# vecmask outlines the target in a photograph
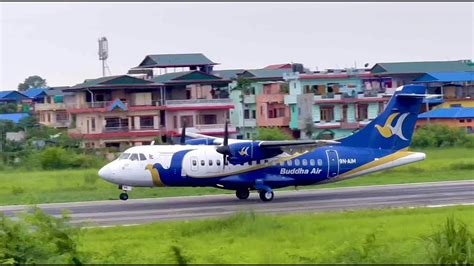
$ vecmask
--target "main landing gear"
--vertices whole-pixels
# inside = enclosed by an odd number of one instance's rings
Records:
[[[132,190],[132,187],[130,186],[123,185],[119,185],[119,190],[120,188],[123,192],[119,195],[119,199],[125,201],[128,199],[128,194],[127,192]]]
[[[255,188],[259,191],[259,196],[262,201],[267,202],[272,201],[274,197],[274,193],[271,188],[266,186],[262,186],[262,187]],[[246,189],[240,189],[236,190],[236,197],[241,200],[243,200],[248,199],[250,192],[248,188],[244,188]]]

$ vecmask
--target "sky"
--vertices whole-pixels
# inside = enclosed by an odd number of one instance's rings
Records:
[[[474,3],[469,3],[0,3],[0,90],[13,90],[30,75],[39,75],[47,80],[48,86],[71,86],[90,78],[99,78],[102,74],[101,64],[98,58],[98,38],[106,35],[109,45],[109,55],[108,64],[112,75],[125,74],[129,69],[138,65],[147,54],[186,53],[202,53],[215,62],[221,63],[215,69],[260,68],[270,64],[297,62],[312,70],[330,68],[361,67],[367,62],[371,66],[378,62],[472,59],[474,52]]]

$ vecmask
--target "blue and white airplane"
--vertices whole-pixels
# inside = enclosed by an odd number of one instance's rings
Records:
[[[419,161],[425,158],[425,153],[407,151],[409,145],[423,98],[429,96],[425,94],[425,87],[421,85],[405,85],[397,89],[383,112],[360,131],[336,141],[327,140],[257,141],[229,139],[226,125],[224,138],[218,138],[197,134],[186,134],[183,128],[182,145],[146,145],[129,148],[118,158],[100,169],[99,174],[104,180],[117,184],[122,191],[119,199],[128,200],[128,192],[133,187],[160,187],[165,186],[188,187],[213,187],[235,191],[238,199],[247,199],[251,190],[257,190],[262,201],[271,201],[274,197],[273,189],[282,187],[312,185],[339,181],[374,172]],[[195,138],[185,141],[185,135]],[[301,152],[287,152],[297,149]]]

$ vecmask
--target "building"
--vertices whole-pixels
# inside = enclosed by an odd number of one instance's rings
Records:
[[[0,104],[3,103],[15,103],[20,104],[23,102],[29,102],[31,101],[30,97],[29,97],[22,93],[18,91],[12,90],[8,90],[10,91],[0,91]]]
[[[160,129],[160,116],[163,109],[162,103],[161,85],[150,81],[124,75],[120,75],[87,80],[63,91],[72,93],[63,98],[63,102],[70,117],[69,136],[82,139],[82,145],[88,148],[115,147],[121,149],[131,145],[139,145],[149,143],[161,134],[167,134]]]
[[[262,69],[245,70],[234,74],[234,81],[231,86],[231,97],[235,105],[234,110],[231,110],[230,115],[232,124],[238,127],[239,133],[239,138],[251,139],[257,137],[257,127],[279,127],[287,131],[290,118],[289,107],[284,104],[284,96],[288,94],[288,83],[283,79],[284,73],[291,73],[293,70],[291,64],[283,64],[279,65],[272,65]],[[244,79],[247,83],[245,88],[239,88],[238,79]]]
[[[31,94],[35,98],[34,103],[32,110],[37,117],[40,124],[50,127],[59,128],[65,128],[69,127],[70,122],[70,118],[69,114],[66,109],[66,106],[64,102],[64,97],[73,97],[73,93],[69,92],[67,94],[64,90],[70,87],[53,87],[51,88],[43,89],[35,93],[36,95]]]
[[[212,66],[216,64],[201,54],[176,54],[172,55],[147,55],[139,65],[129,71],[130,75],[120,75],[88,80],[63,91],[73,94],[64,97],[63,101],[65,105],[71,121],[69,132],[71,136],[82,139],[85,147],[95,148],[104,147],[115,147],[121,149],[131,145],[148,144],[154,140],[168,141],[167,137],[177,138],[181,133],[181,128],[186,127],[188,131],[210,135],[222,136],[224,132],[224,125],[230,111],[234,106],[229,96],[228,90],[229,80],[212,74]],[[235,127],[229,126],[229,132],[235,135]]]
[[[419,127],[428,124],[441,124],[446,125],[452,127],[456,127],[460,128],[465,129],[468,134],[472,134],[474,126],[474,107],[452,107],[448,108],[440,108],[436,109],[420,114],[418,118],[416,126]]]
[[[295,137],[321,138],[328,139],[344,137],[364,126],[376,117],[383,110],[388,98],[383,96],[387,88],[392,87],[392,78],[375,76],[365,69],[327,69],[329,70],[310,73],[293,73],[285,75],[284,79],[289,82],[289,95],[285,96],[284,102],[290,107],[291,116],[289,126],[294,132]],[[307,132],[312,132],[312,136],[306,136]]]
[[[434,98],[427,101],[427,106],[422,110],[427,111],[436,108],[463,107],[474,107],[474,72],[461,71],[459,72],[430,72],[416,79],[413,82],[425,84],[427,87],[427,93],[438,94],[444,95],[440,98]]]

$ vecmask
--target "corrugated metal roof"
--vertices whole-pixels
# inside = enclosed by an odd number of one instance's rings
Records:
[[[169,73],[157,76],[153,78],[154,83],[155,82],[162,83],[168,82],[174,79],[185,75],[194,72],[192,71],[183,71],[181,72],[177,72]]]
[[[12,122],[17,123],[22,119],[29,116],[29,114],[27,113],[11,113],[9,114],[0,114],[0,120],[5,120],[14,121]]]
[[[215,70],[211,73],[216,76],[221,77],[224,79],[236,79],[238,74],[244,73],[245,69],[231,69],[229,70]]]
[[[277,64],[269,65],[263,68],[266,69],[286,69],[290,68],[291,70],[292,66],[290,63],[286,63],[282,64]]]
[[[47,89],[43,88],[31,88],[23,92],[23,94],[31,98],[34,98],[44,93],[45,95]]]
[[[247,70],[243,73],[247,72],[254,76],[254,78],[283,78],[283,74],[286,73],[290,73],[293,71],[290,69],[254,69],[250,70]]]
[[[415,78],[415,82],[463,82],[474,81],[474,72],[430,72],[416,79]]]
[[[454,119],[465,118],[474,118],[474,108],[468,107],[452,107],[450,108],[444,108],[436,109],[423,113],[418,116],[418,119],[437,118],[450,118]]]
[[[86,82],[79,84],[78,84],[70,88],[71,89],[78,89],[92,87],[103,86],[108,85],[112,86],[129,85],[133,86],[134,85],[149,85],[154,83],[151,81],[141,79],[133,77],[126,75],[117,75],[115,76],[111,76],[103,77],[95,79],[89,79],[84,81]],[[66,91],[68,90],[67,88]]]
[[[194,66],[209,65],[213,65],[218,64],[213,62],[201,53],[191,53],[189,54],[163,54],[147,55],[144,60],[140,63],[138,67],[167,67]]]
[[[378,74],[411,74],[435,72],[453,72],[470,71],[474,71],[474,68],[467,63],[470,61],[464,60],[460,60],[456,61],[435,61],[413,62],[404,62],[382,63],[378,63],[371,69],[371,73]]]
[[[22,93],[18,91],[13,90],[9,90],[7,91],[0,91],[0,99],[2,99],[6,98],[12,93],[18,94],[24,97],[25,98],[31,98]]]

